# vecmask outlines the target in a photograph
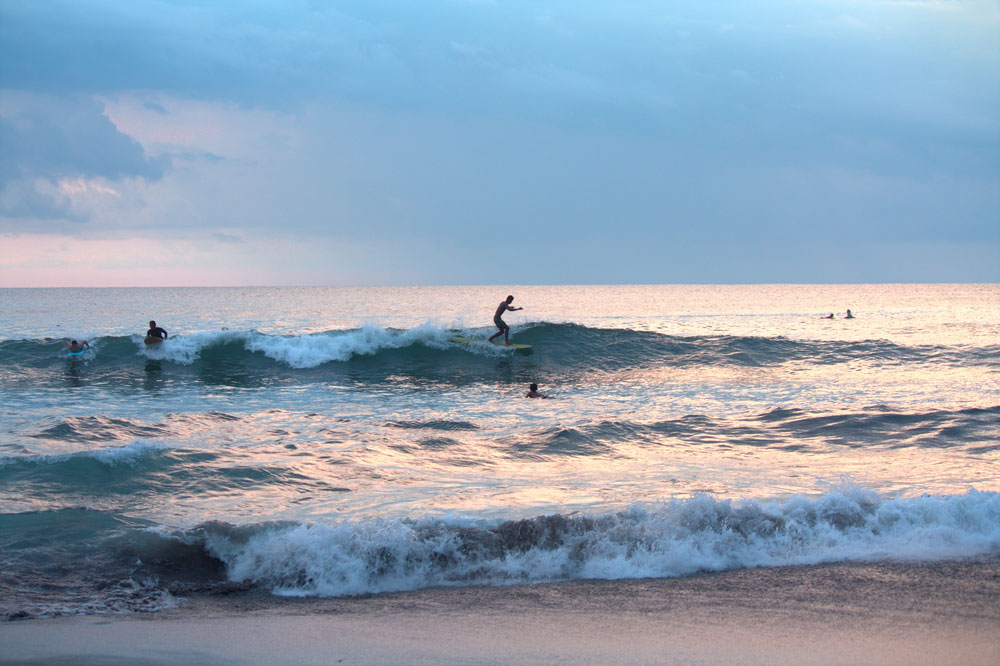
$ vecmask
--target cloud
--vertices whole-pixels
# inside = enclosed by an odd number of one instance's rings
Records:
[[[167,166],[165,159],[147,157],[141,145],[131,137],[120,132],[104,114],[103,106],[87,98],[49,100],[20,112],[0,117],[0,134],[5,148],[0,162],[3,174],[16,173],[22,177],[43,176],[54,178],[69,176],[103,177],[107,178],[140,177],[154,180],[162,176]]]
[[[711,243],[731,243],[730,256],[765,257],[768,280],[792,265],[790,243],[822,253],[832,237],[857,242],[857,256],[876,257],[864,243],[982,242],[996,254],[1000,200],[1000,66],[994,54],[998,12],[982,3],[956,3],[945,13],[934,3],[775,0],[770,3],[582,0],[573,3],[344,0],[336,3],[296,2],[52,2],[0,2],[0,42],[5,46],[0,79],[0,230],[51,229],[78,237],[184,238],[234,258],[281,238],[285,248],[351,245],[376,271],[391,255],[393,275],[463,282],[500,252],[505,266],[519,273],[584,280],[656,279],[665,259],[707,281],[727,267],[712,259]],[[274,258],[274,269],[299,270],[295,260]]]
[[[119,131],[103,113],[103,106],[87,98],[38,98],[29,96],[7,106],[16,108],[0,114],[0,194],[0,219],[31,217],[43,220],[66,219],[80,221],[86,217],[73,203],[84,198],[118,194],[114,188],[100,182],[136,178],[154,181],[162,177],[169,165],[168,157],[148,157],[142,146],[131,137]]]
[[[217,241],[225,243],[234,244],[244,243],[243,237],[227,233],[217,232],[212,234],[211,233],[211,238]]]
[[[5,231],[18,230],[22,228],[21,219],[49,221],[54,220],[67,221],[76,223],[83,222],[85,218],[72,210],[72,201],[49,182],[13,179],[8,181],[0,192],[0,230]]]
[[[988,117],[996,107],[995,65],[982,56],[966,57],[972,49],[992,51],[998,17],[990,8],[967,5],[943,19],[932,7],[880,2],[711,2],[587,2],[539,4],[525,0],[485,3],[344,0],[335,4],[290,1],[279,6],[263,2],[151,3],[140,5],[125,1],[90,3],[0,3],[0,41],[5,47],[3,81],[10,88],[60,94],[114,95],[126,91],[151,90],[182,98],[204,99],[293,111],[322,99],[374,105],[381,108],[456,114],[510,114],[520,119],[629,128],[639,124],[677,133],[776,113],[794,120],[803,116],[795,110],[819,108],[861,119],[879,116],[865,93],[878,93],[885,81],[893,81],[892,96],[913,99],[916,108],[941,97],[963,97]],[[930,91],[912,68],[927,66],[943,87]],[[747,71],[756,83],[733,90],[731,71]],[[941,59],[919,45],[926,40],[951,56]],[[148,108],[160,114],[168,108],[152,99]],[[981,85],[961,85],[972,77]]]

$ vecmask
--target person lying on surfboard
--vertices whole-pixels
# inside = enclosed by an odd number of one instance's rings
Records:
[[[528,398],[541,398],[546,399],[551,397],[538,392],[538,387],[536,383],[531,383],[529,386],[529,390],[525,397]]]
[[[151,320],[149,323],[149,329],[146,334],[146,342],[167,340],[168,336],[167,331],[157,326],[155,321]]]
[[[514,296],[508,295],[505,300],[500,303],[495,313],[493,320],[499,331],[488,339],[490,343],[496,338],[503,334],[505,339],[505,345],[509,345],[509,326],[503,321],[502,316],[505,311],[513,311],[522,310],[523,308],[514,307],[510,305],[514,299]]]
[[[85,340],[81,341],[73,340],[70,342],[66,343],[67,350],[72,353],[82,352],[85,348],[89,348],[89,343]]]

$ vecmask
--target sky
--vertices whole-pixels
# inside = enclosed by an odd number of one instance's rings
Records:
[[[371,0],[258,2],[3,0],[0,4],[0,287],[86,286],[960,282],[1000,282],[1000,0]]]

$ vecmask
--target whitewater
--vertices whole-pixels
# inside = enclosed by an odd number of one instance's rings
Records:
[[[197,595],[246,592],[288,597],[342,597],[423,589],[675,577],[752,568],[867,562],[929,563],[1000,558],[1000,285],[752,285],[744,286],[661,286],[159,289],[0,289],[0,612],[7,619],[170,609]],[[514,341],[533,345],[529,354],[488,345],[493,311],[509,292],[525,310],[507,315]],[[169,330],[170,340],[150,348],[141,342],[149,318]],[[67,358],[65,342],[87,338],[89,351]],[[524,398],[532,381],[552,400]],[[469,346],[450,341],[458,335],[482,340]]]

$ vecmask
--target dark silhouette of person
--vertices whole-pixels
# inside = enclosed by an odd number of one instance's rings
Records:
[[[545,395],[538,392],[538,387],[536,383],[531,383],[529,386],[529,390],[525,397],[528,398],[550,398],[550,396]]]
[[[491,342],[496,338],[503,334],[505,339],[505,345],[509,345],[509,326],[503,321],[502,316],[506,311],[513,311],[522,310],[523,308],[514,307],[510,305],[514,299],[514,295],[508,295],[505,300],[500,303],[495,313],[493,320],[499,331],[488,339]]]
[[[168,334],[166,330],[157,326],[155,321],[151,320],[149,322],[149,329],[146,334],[147,342],[151,339],[164,340],[168,339]]]

